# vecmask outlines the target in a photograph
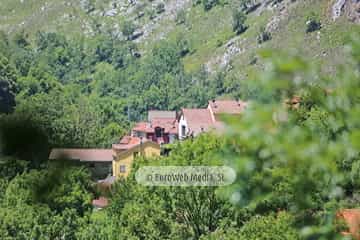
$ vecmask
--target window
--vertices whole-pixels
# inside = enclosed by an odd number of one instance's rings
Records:
[[[187,126],[183,125],[181,127],[181,135],[184,136],[185,136],[186,132],[186,127]]]
[[[126,165],[120,165],[120,173],[125,173],[126,171]]]
[[[163,133],[163,129],[159,127],[156,127],[155,130],[155,136],[158,138],[162,137]]]

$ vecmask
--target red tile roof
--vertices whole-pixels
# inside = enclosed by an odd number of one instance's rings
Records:
[[[78,160],[86,162],[111,162],[113,159],[113,155],[114,153],[112,149],[82,149],[59,148],[55,149],[52,149],[49,158],[51,160]]]
[[[132,130],[135,131],[149,133],[154,133],[156,127],[164,128],[165,129],[164,132],[166,133],[170,133],[177,134],[177,122],[175,118],[154,118],[150,121],[152,122],[140,122],[136,124]]]
[[[147,142],[148,140],[144,138],[142,139],[138,137],[128,136],[124,136],[120,141],[118,144],[113,144],[112,147],[115,150],[127,150],[138,145],[142,142],[143,143]]]
[[[176,117],[176,112],[174,111],[165,111],[155,110],[151,110],[149,111],[148,112],[148,120],[150,123],[153,119],[158,118],[166,118],[175,119]]]
[[[214,127],[214,123],[215,123],[213,120],[210,112],[209,109],[182,109],[182,112],[188,124],[188,126],[190,130],[190,132],[194,133],[195,135],[204,131],[207,131]]]
[[[165,129],[164,132],[166,133],[170,133],[177,134],[178,130],[177,131],[178,126],[177,122],[175,118],[153,118],[151,122],[151,126],[155,129],[157,127],[163,128]]]
[[[119,142],[119,144],[126,145],[139,144],[141,142],[141,138],[137,137],[128,136],[124,136]]]
[[[99,197],[98,199],[94,199],[92,202],[92,204],[94,207],[103,208],[108,206],[109,202],[107,198],[103,197]]]
[[[151,133],[155,131],[154,130],[151,126],[150,128],[150,123],[144,122],[139,122],[137,123],[136,123],[132,130],[135,131],[143,132],[147,133]]]
[[[341,233],[344,235],[352,235],[355,239],[360,240],[360,209],[344,209],[337,212],[337,218],[343,219],[347,225],[349,230],[349,231]]]
[[[294,96],[290,99],[285,100],[285,102],[290,108],[294,109],[298,109],[300,106],[301,101],[301,97],[297,96]]]
[[[247,103],[242,101],[230,100],[211,100],[213,101],[209,101],[209,103],[208,107],[211,108],[211,109],[214,114],[239,114],[243,112],[247,105]]]

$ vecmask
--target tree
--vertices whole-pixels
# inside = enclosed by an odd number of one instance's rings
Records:
[[[159,14],[165,11],[165,7],[164,3],[160,2],[162,3],[158,3],[156,6],[156,10],[157,14]]]
[[[75,239],[75,235],[82,224],[86,222],[86,215],[83,219],[80,214],[89,214],[89,207],[84,207],[84,203],[88,202],[87,197],[82,198],[90,193],[88,192],[81,192],[89,178],[85,175],[86,181],[78,182],[84,177],[83,170],[73,168],[69,169],[57,167],[53,169],[49,168],[41,170],[32,170],[18,175],[8,183],[3,198],[0,202],[0,232],[1,236],[7,239],[59,239],[63,238],[70,239]],[[73,206],[81,206],[81,210],[77,208]]]
[[[12,207],[19,205],[32,205],[39,204],[42,196],[40,191],[42,184],[46,183],[47,177],[47,171],[30,170],[32,171],[22,173],[21,175],[18,175],[10,181],[6,190],[4,200],[7,206]]]
[[[49,227],[51,224],[52,213],[46,206],[40,205],[33,205],[19,204],[15,207],[11,207],[3,206],[0,209],[0,235],[5,239],[46,239],[50,238],[51,234]]]
[[[316,31],[320,29],[321,29],[321,23],[318,16],[313,12],[307,17],[306,22],[306,32],[308,33]]]
[[[10,53],[10,48],[9,41],[8,37],[6,33],[2,31],[0,31],[0,55],[2,56],[9,57]]]
[[[3,56],[0,55],[0,112],[4,113],[8,113],[12,111],[15,105],[16,84],[16,80],[17,78],[16,73],[14,69],[10,64],[8,60],[8,59]]]
[[[184,24],[186,21],[186,11],[184,9],[180,9],[176,14],[175,22],[178,24]]]
[[[93,75],[94,81],[93,80],[93,85],[94,93],[102,97],[106,96],[110,96],[113,91],[115,90],[117,81],[118,79],[118,74],[115,70],[113,66],[111,64],[105,63],[100,63],[95,66],[95,71]]]
[[[21,174],[26,171],[29,167],[29,162],[24,160],[20,160],[13,157],[3,157],[2,159],[1,157],[0,164],[1,168],[0,169],[0,178],[9,181],[11,180],[19,174]]]
[[[191,236],[196,239],[205,234],[215,231],[220,225],[222,220],[227,218],[230,214],[230,203],[216,195],[217,187],[189,187],[185,188],[177,187],[170,187],[170,188],[158,191],[167,204],[167,208],[172,212],[172,216],[176,219],[177,225],[174,235],[182,236],[183,238]],[[222,145],[222,140],[210,135],[203,135],[192,141],[190,140],[173,148],[169,157],[157,163],[160,165],[176,165],[180,166],[199,165],[216,165],[220,162],[211,159],[215,151]],[[184,224],[188,230],[181,229]]]
[[[281,209],[296,217],[294,227],[300,232],[304,233],[303,238],[308,239],[337,239],[338,234],[334,232],[333,218],[340,205],[333,205],[341,199],[352,199],[352,194],[347,190],[358,191],[356,186],[349,187],[347,176],[351,176],[356,181],[357,177],[354,173],[358,168],[357,164],[351,165],[359,160],[358,125],[354,124],[359,113],[358,108],[359,102],[355,100],[353,94],[360,86],[359,78],[356,73],[345,66],[339,73],[340,80],[344,78],[343,74],[347,75],[346,81],[337,86],[335,91],[328,91],[326,87],[328,82],[319,81],[315,84],[307,79],[314,77],[313,66],[309,66],[297,56],[285,57],[267,52],[267,56],[271,56],[271,68],[263,74],[267,76],[258,78],[264,88],[276,95],[268,98],[266,103],[262,103],[262,107],[256,107],[239,119],[228,117],[229,123],[234,123],[225,145],[228,150],[229,155],[223,157],[239,172],[236,186],[230,187],[229,198],[235,199],[239,207],[252,209],[256,213],[264,215]],[[299,107],[284,107],[283,102],[297,94],[302,98]],[[339,103],[332,105],[335,99],[348,103],[345,108]],[[359,56],[360,50],[353,46],[353,55]],[[297,83],[292,82],[294,76],[300,76]],[[246,239],[250,239],[253,231],[249,230]],[[351,156],[344,153],[348,151],[356,151]],[[246,223],[242,229],[243,234],[246,227]],[[356,64],[358,58],[354,58]]]
[[[278,239],[285,240],[300,239],[300,235],[293,226],[294,222],[294,217],[289,214],[285,212],[279,212],[278,214],[274,214],[266,216],[257,215],[253,217],[248,221],[241,227],[240,231],[236,228],[232,228],[218,229],[214,232],[208,235],[203,236],[200,240],[210,240],[221,239],[226,240],[247,239],[251,240],[266,239]]]
[[[75,211],[77,215],[84,216],[85,213],[91,210],[91,198],[92,200],[90,173],[87,169],[78,167],[70,167],[65,165],[64,168],[58,167],[50,168],[48,172],[48,180],[40,189],[40,193],[45,195],[43,198],[45,202],[47,202],[51,209],[56,210],[56,212],[62,212],[67,209],[71,209]]]
[[[131,35],[135,32],[136,28],[136,26],[132,23],[134,22],[128,21],[124,21],[121,26],[121,30],[124,36],[127,37],[128,41],[130,39]]]
[[[20,96],[23,98],[32,96],[38,94],[49,94],[53,91],[57,91],[62,90],[62,84],[58,82],[58,81],[53,75],[48,72],[44,66],[34,66],[30,68],[26,77],[21,77],[17,80],[19,92],[18,96]]]
[[[21,48],[25,48],[29,46],[31,44],[28,41],[28,37],[27,32],[26,34],[24,30],[21,31],[16,33],[13,38],[13,41],[16,45],[17,46]]]
[[[260,30],[260,32],[258,36],[257,35],[257,40],[259,44],[263,43],[267,41],[271,40],[272,36],[271,38],[271,33],[267,31],[266,31],[265,27],[261,27]]]
[[[110,123],[102,129],[101,134],[101,141],[100,139],[101,144],[105,147],[108,147],[115,143],[117,143],[122,137],[126,135],[127,131],[125,130],[127,129],[122,127],[118,124],[113,122],[111,123]]]
[[[299,234],[296,230],[292,225],[294,221],[292,216],[284,212],[282,212],[276,216],[272,215],[268,216],[256,216],[254,217],[242,227],[239,238],[242,239],[256,240],[257,239],[274,239],[291,240],[300,239]]]
[[[178,221],[186,225],[190,229],[189,233],[196,239],[203,235],[210,233],[216,230],[220,225],[221,220],[222,220],[228,216],[230,207],[227,203],[215,195],[215,188],[207,187],[198,188],[197,187],[184,189],[180,188],[173,188],[168,192],[172,197],[171,201],[174,203],[174,207],[173,212],[176,212]]]
[[[205,11],[208,11],[219,3],[219,0],[202,0],[203,6]]]
[[[95,52],[89,56],[89,60],[91,65],[95,65],[98,62],[111,62],[111,58],[113,53],[113,41],[109,37],[102,35],[98,35],[100,36],[96,37],[93,43],[93,49],[95,49]]]
[[[30,162],[30,164],[32,167],[40,165],[43,161],[47,160],[49,147],[49,143],[47,134],[44,130],[43,126],[35,120],[34,116],[31,116],[31,113],[16,113],[9,115],[2,115],[0,118],[1,128],[0,126],[1,149],[3,154],[7,156],[11,156],[15,157],[19,159],[25,159]]]
[[[245,32],[248,27],[245,23],[246,19],[246,14],[242,11],[238,9],[235,9],[233,12],[233,30],[236,34],[240,34],[244,32]]]

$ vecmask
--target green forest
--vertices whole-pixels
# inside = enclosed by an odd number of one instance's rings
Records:
[[[88,40],[68,40],[60,34],[38,32],[31,43],[23,33],[18,33],[11,39],[1,33],[1,72],[8,84],[9,93],[2,107],[5,112],[13,110],[16,102],[15,115],[29,116],[29,121],[34,121],[50,136],[49,143],[53,145],[86,147],[107,146],[129,129],[129,124],[142,118],[146,113],[148,109],[171,110],[178,109],[183,106],[203,106],[208,100],[224,91],[223,86],[216,86],[222,81],[212,81],[208,79],[206,72],[200,71],[195,74],[185,74],[180,58],[187,48],[186,41],[179,39],[173,42],[164,41],[159,43],[145,59],[137,59],[136,45],[128,41],[119,41],[108,35],[99,34],[96,38]],[[8,120],[13,123],[13,119]]]
[[[128,39],[121,40],[102,30],[93,37],[70,37],[61,33],[41,31],[31,34],[20,30],[14,34],[0,33],[0,240],[70,240],[74,239],[95,240],[191,239],[196,240],[316,240],[349,239],[340,234],[348,228],[335,216],[340,209],[360,208],[360,33],[346,34],[344,51],[350,58],[336,66],[336,71],[327,72],[323,62],[310,59],[296,52],[263,49],[257,53],[263,64],[261,70],[248,74],[246,83],[228,75],[224,70],[210,75],[203,66],[195,71],[185,71],[184,60],[193,50],[192,44],[181,34],[158,41],[145,55],[138,49],[139,45]],[[145,118],[148,110],[178,110],[183,107],[206,107],[208,100],[221,97],[249,101],[249,108],[239,116],[224,116],[223,120],[228,126],[224,135],[209,133],[171,145],[169,155],[146,159],[139,157],[129,177],[116,182],[107,194],[110,200],[109,207],[95,212],[90,201],[103,193],[96,188],[88,168],[47,161],[52,147],[106,148],[128,133],[134,123]],[[169,166],[230,166],[237,172],[236,180],[232,185],[220,187],[150,187],[139,185],[134,178],[137,168],[148,165]],[[232,14],[234,35],[240,35],[252,28],[245,24],[246,14],[237,10]],[[207,12],[221,1],[199,1]],[[299,107],[291,107],[285,102],[297,95],[301,100]],[[315,19],[303,32],[317,30],[320,26]],[[269,41],[272,36],[263,30],[258,42]],[[131,23],[123,27],[124,33],[131,32]]]

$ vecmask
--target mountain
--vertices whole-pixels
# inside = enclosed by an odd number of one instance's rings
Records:
[[[0,29],[10,34],[23,30],[30,35],[38,30],[59,32],[71,37],[85,36],[90,38],[98,32],[109,32],[117,38],[124,38],[123,31],[126,24],[131,24],[130,31],[134,31],[131,37],[143,53],[147,52],[161,39],[175,39],[179,36],[183,37],[190,43],[190,53],[185,56],[183,60],[186,71],[190,72],[198,70],[203,64],[209,72],[232,68],[234,73],[246,79],[247,72],[254,68],[248,65],[257,61],[257,53],[259,49],[269,48],[283,50],[296,50],[316,61],[324,62],[330,71],[335,64],[346,59],[341,50],[349,33],[360,30],[359,1],[347,0],[330,1],[326,0],[265,0],[206,0],[202,1],[180,0],[155,1],[145,0],[130,0],[126,1],[116,0],[97,1],[93,0],[3,0],[0,9]],[[240,6],[245,9],[248,14],[246,22],[249,28],[242,34],[237,36],[232,29],[232,20],[233,9]],[[316,17],[321,23],[321,28],[309,34],[306,33],[306,23],[310,17]],[[260,44],[257,38],[264,32],[270,35],[270,40]]]

